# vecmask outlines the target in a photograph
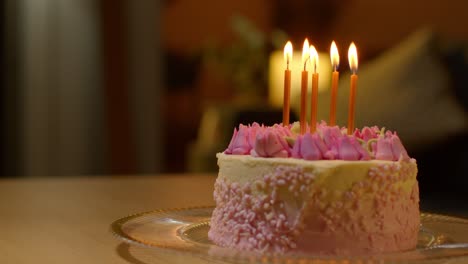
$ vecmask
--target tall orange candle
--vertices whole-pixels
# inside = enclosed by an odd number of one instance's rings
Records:
[[[301,98],[300,103],[301,101],[300,116],[300,130],[301,134],[305,134],[307,126],[306,121],[306,105],[308,85],[308,73],[306,65],[309,60],[309,43],[307,39],[305,39],[303,47],[302,59],[303,67],[304,67],[302,72],[301,81]]]
[[[354,43],[351,43],[351,44],[348,51],[348,58],[350,66],[351,72],[352,72],[350,86],[349,108],[348,115],[348,134],[352,134],[354,130],[355,110],[356,99],[357,83],[358,77],[356,73],[357,73],[358,64],[357,51],[356,47]]]
[[[289,124],[290,110],[290,103],[291,81],[291,71],[289,68],[289,66],[292,60],[292,56],[293,52],[292,44],[289,40],[285,45],[284,50],[284,57],[286,64],[286,68],[284,74],[284,86],[283,107],[283,126],[288,126]]]
[[[331,94],[330,115],[330,126],[335,126],[336,124],[336,108],[337,94],[338,86],[339,74],[338,70],[339,64],[339,55],[337,47],[335,42],[333,41],[331,45],[330,54],[332,67],[333,67],[332,79],[331,90]]]
[[[317,118],[317,114],[318,92],[318,80],[319,76],[317,72],[318,66],[318,54],[314,46],[310,46],[310,58],[313,69],[312,80],[311,106],[310,125],[310,133],[314,133],[316,130]]]

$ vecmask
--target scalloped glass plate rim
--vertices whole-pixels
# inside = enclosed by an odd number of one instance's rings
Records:
[[[132,221],[143,217],[154,216],[170,213],[182,213],[197,210],[211,212],[204,217],[209,218],[215,206],[197,206],[195,207],[160,209],[151,211],[132,214],[114,221],[110,226],[110,230],[115,237],[128,244],[153,249],[160,249],[174,253],[187,254],[194,256],[205,257],[216,259],[246,262],[252,263],[259,262],[263,263],[270,262],[280,263],[284,262],[291,263],[297,262],[304,263],[311,260],[316,261],[345,261],[380,260],[390,261],[394,263],[413,261],[425,263],[435,261],[464,258],[468,257],[468,236],[464,242],[447,243],[451,238],[425,228],[424,225],[425,219],[429,219],[433,221],[462,224],[468,226],[468,219],[452,216],[425,212],[421,213],[422,223],[420,233],[431,233],[435,240],[440,241],[431,241],[427,247],[409,251],[390,253],[375,255],[353,256],[330,256],[289,253],[279,255],[277,254],[240,251],[220,247],[213,244],[203,243],[192,241],[188,238],[186,232],[192,228],[205,227],[209,226],[209,221],[198,221],[181,223],[174,235],[180,239],[180,245],[175,246],[173,245],[157,244],[133,237],[123,230],[124,225]],[[455,254],[448,254],[455,250]],[[176,217],[174,221],[177,222]]]

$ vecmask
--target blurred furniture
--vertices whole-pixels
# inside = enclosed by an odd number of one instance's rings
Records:
[[[165,72],[164,77],[164,89],[161,100],[161,113],[162,119],[161,126],[163,130],[162,142],[166,143],[162,146],[163,156],[164,172],[170,173],[186,171],[186,152],[187,144],[196,137],[197,129],[200,118],[200,105],[202,100],[198,90],[194,87],[199,73],[200,63],[200,57],[195,55],[180,54],[167,49],[164,53]]]
[[[0,96],[5,113],[2,117],[2,161],[4,174],[10,176],[46,176],[145,173],[159,172],[161,166],[159,148],[161,142],[159,106],[159,93],[161,89],[160,40],[159,14],[161,9],[158,1],[100,0],[57,1],[53,0],[27,0],[23,1],[7,0],[0,4],[5,9],[6,23],[2,37],[6,36],[4,53],[7,67],[2,83],[5,87]]]
[[[160,113],[163,82],[162,55],[159,17],[161,4],[157,1],[99,0],[101,34],[102,62],[102,86],[104,113],[105,132],[108,173],[113,174],[144,173],[153,173],[162,171],[162,119]]]
[[[8,119],[17,121],[7,123],[8,130],[14,130],[15,137],[6,139],[16,142],[8,151],[16,155],[14,162],[18,171],[10,172],[16,175],[24,175],[28,176],[94,174],[103,172],[105,142],[103,129],[101,101],[100,78],[98,18],[95,11],[97,6],[93,0],[66,1],[41,0],[37,1],[10,1],[10,23],[17,25],[11,29],[11,45],[16,45],[11,60],[16,82],[7,87],[13,104],[8,105]]]

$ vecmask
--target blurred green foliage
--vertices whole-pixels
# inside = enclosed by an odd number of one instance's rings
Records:
[[[231,29],[235,35],[235,40],[227,45],[220,45],[219,41],[214,40],[207,44],[203,52],[204,61],[215,63],[230,82],[235,90],[236,96],[261,96],[265,91],[267,87],[268,77],[268,69],[269,53],[275,49],[282,49],[286,42],[287,36],[283,31],[275,29],[268,34],[260,30],[249,20],[245,17],[240,15],[233,15],[230,22]]]

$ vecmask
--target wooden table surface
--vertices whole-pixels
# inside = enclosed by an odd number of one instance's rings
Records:
[[[213,205],[212,194],[215,175],[159,175],[154,176],[66,178],[28,179],[0,179],[0,263],[134,263],[138,264],[153,263],[220,263],[190,256],[171,254],[159,254],[155,257],[145,259],[143,249],[126,245],[112,236],[108,226],[115,220],[131,214],[165,208],[176,208],[207,205]],[[468,259],[464,262],[455,263],[468,263]]]
[[[215,175],[162,175],[158,176],[68,178],[33,179],[0,179],[0,263],[141,263],[125,255],[127,248],[111,235],[108,227],[113,221],[130,214],[158,209],[207,205],[213,205],[212,193]],[[181,258],[172,258],[168,255],[168,259],[161,259],[161,263],[179,263]]]

